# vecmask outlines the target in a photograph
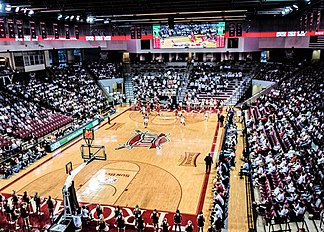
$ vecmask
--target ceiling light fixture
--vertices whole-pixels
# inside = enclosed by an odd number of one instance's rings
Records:
[[[5,11],[10,12],[11,10],[11,5],[7,4],[5,8]]]
[[[34,15],[34,11],[31,9],[30,11],[29,9],[28,16],[30,16]]]

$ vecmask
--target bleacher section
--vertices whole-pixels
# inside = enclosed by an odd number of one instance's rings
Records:
[[[122,66],[118,64],[109,62],[104,60],[97,61],[99,62],[94,61],[88,64],[87,66],[92,74],[97,78],[95,79],[108,79],[121,78],[122,76]]]
[[[319,221],[323,206],[323,176],[322,172],[324,163],[323,148],[323,128],[320,122],[323,116],[323,64],[314,64],[290,79],[284,81],[278,88],[271,91],[268,95],[260,97],[255,104],[248,109],[249,121],[247,122],[248,128],[251,164],[254,186],[259,197],[257,211],[264,219],[266,231],[297,231],[300,227],[308,231],[320,231]]]
[[[216,64],[208,63],[196,64],[192,70],[190,76],[188,86],[188,90],[184,100],[188,105],[192,105],[193,101],[195,103],[205,101],[216,100],[225,102],[227,104],[235,105],[241,97],[245,92],[250,83],[251,78],[250,73],[253,69],[248,65],[244,65],[240,63],[221,62]]]
[[[152,99],[155,101],[161,101],[170,106],[172,102],[171,97],[176,98],[181,90],[182,83],[184,80],[186,69],[186,67],[168,67],[162,64],[147,64],[140,67],[136,65],[131,68],[134,72],[132,79],[132,83],[134,87],[134,95],[137,101],[146,102]]]
[[[81,124],[90,119],[106,108],[108,104],[107,99],[102,92],[94,82],[93,80],[89,79],[84,70],[79,67],[62,68],[56,67],[52,67],[53,71],[55,75],[51,79],[31,78],[26,84],[21,81],[17,81],[5,87],[12,93],[24,98],[24,99],[42,104],[48,108],[79,120]]]
[[[1,92],[0,104],[1,130],[3,134],[17,138],[28,140],[32,138],[39,138],[46,135],[55,130],[71,122],[72,122],[72,118],[58,113],[54,113],[47,109],[43,108],[38,105],[8,94]]]
[[[263,63],[259,64],[258,71],[259,69],[257,76],[254,78],[256,79],[274,82],[277,82],[284,79],[291,77],[292,74],[300,68],[302,67],[302,64],[295,64],[291,63],[285,64],[281,63],[270,62],[266,63]]]

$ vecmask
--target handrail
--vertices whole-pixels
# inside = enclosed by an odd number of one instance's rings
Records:
[[[260,97],[269,93],[270,91],[278,86],[278,83],[275,83],[265,89],[261,91],[255,95],[248,99],[243,102],[242,105],[250,105],[254,102]]]

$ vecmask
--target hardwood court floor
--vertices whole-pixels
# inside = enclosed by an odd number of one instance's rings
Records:
[[[211,114],[208,121],[204,120],[203,114],[185,113],[186,126],[180,126],[180,123],[171,112],[163,112],[160,117],[153,113],[150,117],[148,129],[144,128],[141,113],[134,111],[124,111],[120,109],[115,119],[111,121],[111,125],[105,124],[96,130],[94,144],[105,145],[108,161],[93,161],[75,177],[75,185],[79,201],[90,203],[100,203],[110,205],[118,205],[126,207],[133,207],[137,204],[144,209],[155,209],[174,212],[178,207],[182,213],[196,214],[200,202],[202,189],[205,181],[205,172],[204,157],[211,151],[211,147],[218,148],[219,138],[215,133],[217,126],[217,114]],[[85,141],[76,140],[55,152],[38,161],[30,167],[17,174],[8,180],[1,180],[0,188],[3,193],[10,193],[15,189],[20,194],[27,190],[31,194],[36,191],[43,196],[51,195],[54,199],[62,199],[61,191],[66,178],[65,169],[65,163],[72,161],[74,169],[83,162],[80,153],[80,147]],[[165,134],[168,141],[161,145],[160,149],[144,147],[151,144],[154,139],[152,134],[159,135]],[[135,130],[151,133],[143,134],[129,142],[136,142],[139,147],[115,149],[120,147],[135,135]],[[164,142],[162,135],[156,144]],[[36,165],[40,165],[37,169],[33,170]]]

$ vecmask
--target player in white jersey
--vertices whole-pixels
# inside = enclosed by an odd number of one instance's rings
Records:
[[[180,125],[186,126],[185,125],[185,119],[182,113],[180,116]]]
[[[145,114],[143,118],[144,123],[144,127],[147,128],[149,120],[149,118],[148,114]]]
[[[204,113],[204,120],[207,121],[208,121],[208,113],[207,109]]]

